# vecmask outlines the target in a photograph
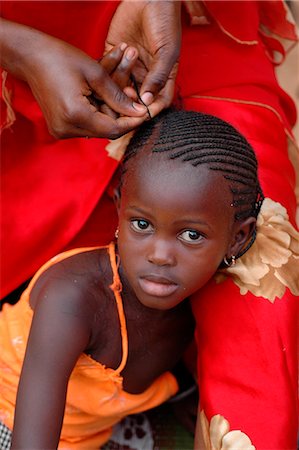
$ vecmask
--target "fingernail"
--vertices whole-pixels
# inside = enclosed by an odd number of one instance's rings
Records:
[[[123,51],[127,48],[128,45],[125,43],[121,43],[120,46],[120,50]]]
[[[126,51],[125,55],[128,60],[132,60],[134,58],[135,54],[135,49],[131,48],[130,48]]]
[[[141,95],[141,98],[143,102],[147,105],[151,104],[153,100],[153,98],[154,98],[152,93],[150,92],[145,92],[145,93]]]
[[[144,112],[146,111],[146,107],[138,103],[134,102],[133,101],[133,105],[134,109],[140,112]]]

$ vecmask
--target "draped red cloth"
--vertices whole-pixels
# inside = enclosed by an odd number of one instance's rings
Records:
[[[297,397],[297,361],[298,299],[287,290],[282,299],[276,299],[273,304],[267,299],[250,294],[240,295],[240,290],[230,279],[218,284],[213,280],[192,298],[192,306],[196,321],[196,336],[198,347],[198,367],[201,408],[209,419],[219,413],[228,420],[232,430],[240,430],[247,434],[256,449],[296,449],[298,408]],[[186,99],[185,107],[217,115],[224,120],[228,120],[246,136],[255,149],[260,164],[259,173],[262,187],[265,195],[282,204],[290,211],[294,222],[295,201],[293,188],[294,184],[294,173],[287,156],[286,136],[278,118],[271,111],[250,105],[245,109],[238,104],[221,101],[194,99]]]
[[[8,75],[4,92],[11,94],[10,104],[16,116],[15,123],[3,130],[1,138],[2,206],[1,283],[2,295],[6,295],[33,274],[47,259],[63,249],[82,245],[103,245],[111,240],[116,222],[116,215],[111,199],[104,192],[118,163],[105,152],[107,141],[102,139],[56,141],[48,134],[42,114],[26,84]],[[231,123],[247,137],[257,153],[261,182],[265,195],[285,206],[293,224],[295,215],[294,171],[288,157],[287,138],[296,119],[294,103],[279,87],[275,78],[273,60],[278,51],[284,56],[283,48],[273,32],[295,41],[294,27],[287,21],[283,1],[209,1],[202,3],[207,25],[190,25],[190,15],[183,13],[183,40],[177,84],[177,94],[186,108],[214,114]],[[248,294],[240,296],[240,289],[230,280],[217,285],[212,280],[193,300],[193,308],[197,323],[198,360],[201,406],[209,420],[216,414],[221,414],[228,420],[232,429],[240,429],[249,436],[254,446],[259,449],[296,449],[297,397],[295,299],[288,290],[283,298],[274,302]],[[96,58],[101,55],[110,20],[117,6],[116,2],[77,1],[53,2],[38,1],[28,2],[5,1],[1,5],[3,17],[32,26],[71,43]],[[6,125],[6,104],[2,102],[2,127]],[[198,2],[191,2],[188,7],[196,13]]]
[[[102,217],[97,221],[91,219],[88,223],[88,230],[82,234],[90,245],[107,244],[113,237],[113,227],[111,223],[110,205],[102,195],[117,165],[116,161],[109,157],[105,149],[108,141],[103,139],[75,139],[59,141],[49,135],[42,113],[31,92],[26,84],[8,75],[5,88],[12,94],[11,104],[17,119],[10,128],[3,129],[1,140],[1,188],[2,192],[1,205],[2,209],[1,220],[1,297],[6,295],[31,276],[47,260],[70,244],[75,235],[79,245],[84,245],[85,240],[77,237],[95,209],[94,215]],[[83,50],[97,60],[103,53],[105,37],[108,31],[110,21],[117,6],[117,2],[72,1],[58,2],[44,1],[20,2],[8,1],[1,4],[1,13],[3,17],[35,28],[62,39]],[[5,120],[5,106],[2,102],[2,120]]]
[[[272,450],[297,448],[297,420],[298,416],[297,387],[297,358],[298,302],[288,289],[282,299],[276,299],[273,304],[267,299],[249,294],[241,295],[238,287],[229,279],[219,285],[213,280],[191,299],[196,322],[196,338],[198,346],[198,372],[200,391],[200,408],[209,420],[218,413],[228,420],[231,430],[240,430],[250,438],[253,445],[258,449]],[[294,193],[295,185],[295,172],[288,155],[288,135],[296,119],[296,113],[292,100],[281,90],[276,81],[272,57],[275,50],[284,51],[277,43],[265,38],[259,31],[261,19],[269,18],[268,26],[293,39],[295,35],[290,24],[282,20],[286,10],[281,2],[222,2],[206,1],[205,6],[210,25],[184,27],[182,52],[179,78],[179,91],[185,108],[213,114],[229,122],[245,135],[255,150],[259,163],[259,177],[265,196],[280,203],[287,208],[291,223],[295,224],[296,201]]]

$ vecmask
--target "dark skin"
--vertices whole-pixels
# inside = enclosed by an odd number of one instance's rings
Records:
[[[129,354],[126,366],[122,372],[124,390],[135,395],[145,390],[156,377],[176,364],[193,335],[193,320],[186,296],[198,290],[213,274],[224,256],[234,254],[244,245],[251,230],[253,221],[235,224],[230,192],[226,182],[220,174],[210,172],[204,167],[194,168],[190,165],[164,159],[159,155],[148,164],[147,151],[132,159],[122,189],[118,205],[120,230],[118,244],[121,261],[119,270],[123,287],[122,296],[127,324],[129,347]],[[96,249],[73,256],[49,268],[41,277],[33,289],[30,300],[34,315],[19,387],[13,436],[12,449],[24,449],[57,448],[62,424],[68,380],[77,360],[83,351],[95,360],[113,369],[119,366],[122,354],[119,319],[113,294],[109,286],[112,282],[112,273],[106,251]],[[182,196],[178,197],[177,184],[187,177],[188,185],[180,183]],[[174,292],[169,293],[168,289],[172,290],[174,281],[177,286]],[[219,210],[224,214],[219,225]],[[139,283],[145,279],[147,284]],[[173,174],[165,181],[169,173]]]
[[[106,52],[113,46],[123,41],[137,48],[139,56],[133,70],[134,75],[139,85],[142,100],[147,105],[151,105],[150,109],[152,117],[171,104],[173,96],[176,76],[178,68],[178,61],[181,43],[181,1],[143,1],[133,2],[124,0],[119,5],[112,19],[106,39]],[[137,100],[133,90],[129,88],[124,91]]]
[[[116,369],[120,363],[122,354],[118,315],[112,291],[108,287],[112,281],[112,274],[106,251],[96,250],[69,259],[49,269],[34,288],[29,302],[34,310],[34,318],[31,330],[19,388],[12,448],[56,448],[59,438],[63,415],[68,378],[80,354],[84,352],[108,367]],[[176,308],[165,313],[143,307],[123,278],[123,296],[130,348],[128,362],[122,373],[124,380],[123,387],[128,393],[137,394],[144,391],[160,374],[174,366],[193,334],[192,329],[193,320],[188,302],[184,302]]]
[[[102,65],[80,50],[65,42],[29,27],[0,18],[1,67],[28,84],[44,115],[50,133],[57,139],[76,137],[101,137],[116,138],[141,124],[147,118],[146,109],[143,105],[132,102],[113,81],[104,69]],[[89,102],[88,98],[92,93],[118,113],[118,117],[114,119],[104,112],[99,111]]]
[[[130,87],[127,96],[115,79],[111,78],[95,60],[79,49],[65,42],[27,26],[0,18],[0,66],[16,77],[23,80],[28,84],[42,111],[51,135],[58,139],[77,137],[93,137],[114,139],[137,127],[148,118],[147,110],[138,99]],[[112,20],[106,43],[106,51],[110,51],[115,46],[123,43],[135,47],[139,53],[136,74],[144,100],[151,108],[151,114],[155,115],[170,104],[172,100],[181,38],[180,9],[180,2],[171,2],[139,1],[133,3],[121,2]],[[100,110],[87,100],[92,93],[107,106]]]

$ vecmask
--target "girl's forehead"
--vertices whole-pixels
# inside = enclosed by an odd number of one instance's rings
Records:
[[[144,164],[132,165],[126,173],[121,194],[121,211],[138,211],[149,216],[152,220],[156,220],[165,223],[176,223],[180,220],[198,221],[200,217],[213,229],[217,229],[220,219],[222,226],[231,226],[234,221],[234,211],[231,207],[232,197],[228,184],[221,173],[210,170],[205,164],[195,167],[188,162],[184,162],[162,158],[152,157]]]
[[[221,172],[210,170],[207,164],[202,164],[195,167],[189,161],[175,160],[168,159],[165,154],[153,153],[148,153],[144,155],[138,155],[132,159],[125,174],[123,182],[123,188],[129,192],[138,188],[141,191],[148,191],[154,196],[164,197],[167,195],[170,199],[171,195],[175,197],[182,196],[192,196],[196,193],[197,197],[204,196],[208,198],[211,197],[215,202],[215,196],[220,196],[231,202],[232,196],[228,182]]]

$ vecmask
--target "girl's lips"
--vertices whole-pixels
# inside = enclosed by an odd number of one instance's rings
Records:
[[[141,288],[146,294],[157,297],[165,297],[173,294],[178,288],[177,284],[165,279],[157,278],[151,276],[146,278],[143,277],[139,278],[139,284]]]

